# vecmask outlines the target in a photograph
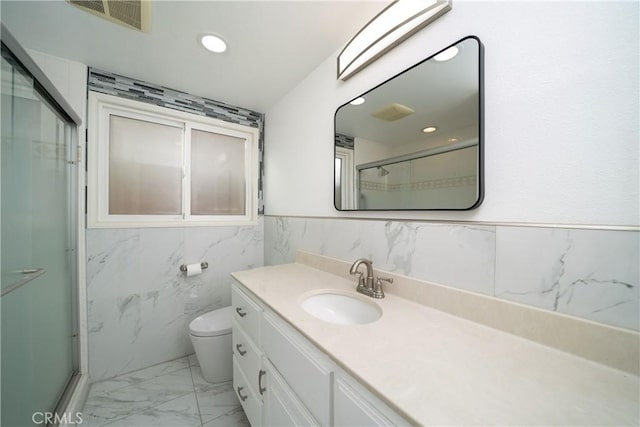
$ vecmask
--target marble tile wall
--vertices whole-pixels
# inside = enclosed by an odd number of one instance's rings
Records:
[[[256,226],[120,229],[88,229],[86,234],[87,246],[87,285],[89,340],[89,362],[92,381],[109,378],[189,354],[193,352],[188,333],[188,324],[198,314],[230,304],[230,272],[263,266],[263,217]],[[187,277],[179,269],[180,264],[207,261],[210,267],[199,276]],[[195,312],[185,305],[196,302]]]
[[[266,216],[254,227],[114,229],[87,229],[87,276],[90,372],[93,381],[109,378],[189,354],[192,350],[187,331],[188,323],[200,313],[230,304],[230,272],[293,261],[299,249],[349,261],[361,257],[371,258],[377,268],[429,281],[633,330],[639,330],[639,232],[479,225],[442,224],[414,222]],[[179,270],[179,264],[206,261],[210,266],[202,275],[187,278]],[[193,302],[193,297],[197,297],[196,311],[184,306]]]
[[[372,258],[376,268],[495,297],[633,330],[639,330],[640,238],[638,231],[613,231],[582,229],[446,224],[414,222],[266,216],[264,227],[265,241],[264,260],[266,266],[294,261],[296,251],[300,249],[345,260],[354,260],[360,257]]]

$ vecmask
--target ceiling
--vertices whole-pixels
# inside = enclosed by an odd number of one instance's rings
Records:
[[[34,1],[20,1],[0,0],[0,15],[5,26],[24,47],[86,64],[94,67],[246,108],[263,112],[289,92],[323,61],[340,49],[373,17],[388,4],[390,0],[338,1],[153,1],[151,5],[151,24],[149,33],[139,32],[90,14],[62,0]],[[197,34],[211,32],[221,35],[229,45],[227,52],[218,55],[207,52],[197,41]]]
[[[477,139],[479,122],[478,100],[479,92],[479,46],[475,38],[468,38],[456,44],[460,52],[453,58],[442,63],[431,59],[420,64],[364,94],[365,103],[357,106],[346,104],[339,109],[336,115],[336,131],[342,134],[365,139],[390,147],[409,145],[416,150],[424,149],[451,143],[450,139],[461,141]],[[372,114],[396,102],[415,111],[406,117],[393,121],[386,121],[375,118]],[[436,126],[438,131],[428,134],[423,133],[422,129],[428,126]]]

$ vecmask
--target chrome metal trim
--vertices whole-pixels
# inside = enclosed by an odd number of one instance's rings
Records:
[[[245,349],[245,351],[241,350],[242,344],[236,344],[236,349],[240,356],[244,356],[247,352]]]
[[[640,231],[640,225],[620,225],[576,224],[540,223],[514,222],[483,221],[447,220],[424,218],[414,218],[406,215],[407,212],[421,215],[421,211],[339,211],[344,215],[338,216],[313,216],[291,215],[273,215],[265,214],[263,217],[326,220],[357,220],[364,221],[407,222],[430,223],[442,225],[481,226],[540,228],[575,229],[594,230],[617,231],[628,231],[635,232]],[[379,214],[386,212],[402,215],[397,217],[391,216],[383,217]],[[362,216],[370,212],[373,216]]]
[[[463,141],[452,144],[432,148],[381,160],[355,166],[358,171],[365,169],[397,163],[431,156],[456,151],[479,145],[477,139],[467,141]]]
[[[242,402],[244,402],[248,397],[248,395],[242,396],[241,391],[245,388],[243,387],[237,387],[237,393]]]
[[[260,395],[263,395],[266,390],[266,387],[262,387],[262,378],[266,373],[266,371],[261,369],[259,372],[258,378],[258,382],[259,390]]]
[[[2,297],[21,287],[47,272],[42,268],[35,268],[33,269],[26,269],[14,272],[19,274],[28,275],[20,280],[5,288],[4,287],[0,293],[0,297]]]
[[[337,79],[346,80],[368,65],[376,60],[421,29],[452,9],[452,0],[437,0],[436,3],[429,6],[421,11],[399,23],[383,34],[363,49],[345,66],[341,68],[340,59],[343,54],[355,40],[357,40],[364,30],[388,11],[392,7],[400,0],[396,0],[386,7],[359,30],[356,34],[341,51],[338,55],[337,61]],[[374,46],[390,34],[409,22],[425,14],[431,14],[425,21],[417,24],[406,33],[390,43],[391,44],[358,66],[350,69],[351,65]]]
[[[76,371],[72,371],[71,375],[66,383],[63,391],[57,402],[53,413],[59,415],[61,418],[65,412],[66,412],[72,397],[78,385],[81,375]],[[58,421],[52,425],[55,426],[59,426],[61,425]]]

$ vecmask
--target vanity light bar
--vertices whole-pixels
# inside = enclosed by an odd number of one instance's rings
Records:
[[[450,10],[452,6],[452,0],[396,0],[384,9],[368,23],[355,35],[338,56],[337,63],[337,79],[346,80],[355,73],[416,32]]]

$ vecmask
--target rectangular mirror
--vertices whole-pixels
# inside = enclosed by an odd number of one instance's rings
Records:
[[[469,35],[338,108],[335,114],[334,204],[337,210],[468,210],[479,206],[483,198],[483,51],[480,39]]]

